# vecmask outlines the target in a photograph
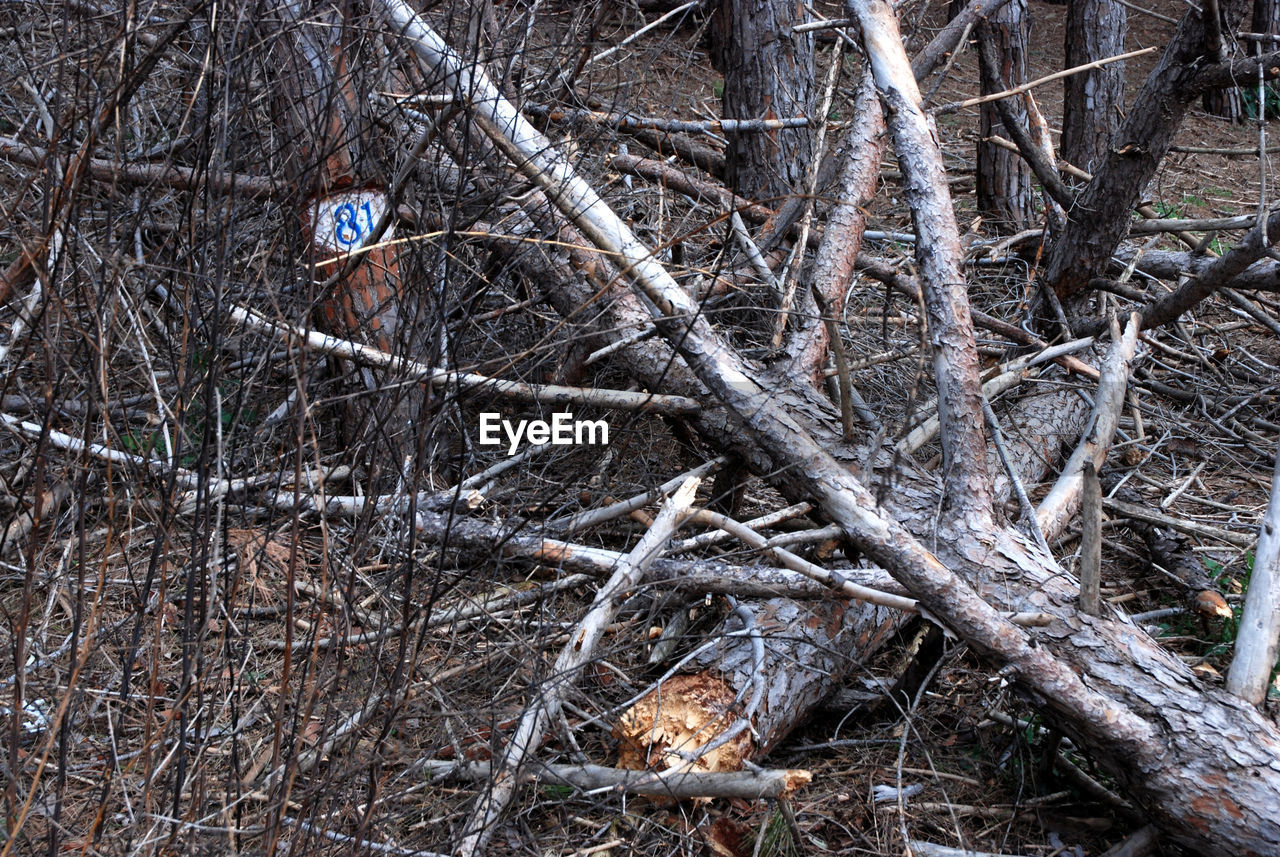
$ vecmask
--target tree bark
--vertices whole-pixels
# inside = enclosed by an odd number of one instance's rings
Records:
[[[368,143],[373,126],[348,65],[359,52],[359,45],[350,43],[350,28],[337,11],[305,9],[302,0],[286,0],[280,4],[280,30],[273,34],[274,106],[278,124],[287,131],[289,150],[284,157],[301,197],[297,210],[306,246],[304,263],[315,286],[326,291],[317,302],[316,323],[320,328],[389,353],[418,355],[412,336],[417,311],[404,291],[398,245],[394,242],[393,203],[386,186],[373,167]],[[413,426],[422,419],[427,392],[422,386],[382,391],[378,374],[365,367],[354,372],[367,395],[352,400],[346,422],[349,440],[370,436],[377,447],[370,476],[384,467],[397,476],[412,452]]]
[[[712,25],[712,61],[724,76],[723,113],[725,119],[775,119],[810,115],[815,72],[813,35],[792,33],[792,27],[800,22],[800,5],[784,0],[717,0]],[[730,186],[739,195],[774,206],[791,194],[802,193],[813,156],[811,128],[806,127],[754,132],[733,132],[726,134],[729,143],[725,171]]]
[[[1060,150],[1064,160],[1090,171],[1097,169],[1123,117],[1125,73],[1123,61],[1068,77],[1064,80],[1063,124]],[[1127,26],[1126,8],[1115,0],[1069,0],[1064,41],[1066,67],[1070,68],[1123,53]]]
[[[977,194],[979,210],[992,225],[1001,230],[1016,232],[1033,222],[1036,216],[1030,171],[1018,155],[985,141],[992,135],[1009,137],[995,103],[988,103],[981,106],[979,140],[977,146]],[[1000,63],[999,78],[983,74],[981,84],[982,95],[993,94],[1026,82],[1026,57],[1030,26],[1025,0],[1011,0],[991,16],[988,26],[983,28],[984,37],[992,38],[997,46]],[[1014,117],[1024,128],[1027,124],[1026,112],[1018,98],[1010,102]]]
[[[1203,63],[1206,35],[1202,14],[1194,10],[1185,14],[1161,59],[1143,85],[1088,186],[1078,198],[1062,237],[1055,242],[1047,261],[1046,279],[1061,298],[1071,298],[1086,291],[1090,280],[1102,273],[1128,228],[1132,212],[1169,148],[1176,132],[1199,90],[1195,87],[1199,65]],[[1231,31],[1242,21],[1248,0],[1221,0],[1226,30]]]

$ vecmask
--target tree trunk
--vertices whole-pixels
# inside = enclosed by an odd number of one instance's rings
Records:
[[[1062,238],[1054,243],[1047,262],[1046,279],[1064,299],[1086,292],[1091,278],[1101,275],[1130,224],[1132,211],[1162,161],[1190,105],[1199,92],[1195,85],[1199,66],[1203,64],[1206,35],[1202,14],[1193,10],[1184,16],[1158,65],[1147,78],[1088,186],[1079,196]],[[1242,19],[1250,0],[1221,0],[1226,32],[1234,29]]]
[[[1009,138],[994,104],[988,103],[981,107],[979,140],[977,146],[977,193],[979,209],[985,218],[998,228],[1012,232],[1020,230],[1036,219],[1030,171],[1018,154],[986,142],[986,138],[994,135]],[[982,76],[982,94],[989,94],[1022,84],[1026,79],[1026,56],[1030,26],[1025,0],[1012,0],[991,16],[989,31],[997,43],[1001,62],[1000,79]],[[1026,126],[1026,111],[1017,100],[1011,103],[1019,122]]]
[[[1064,81],[1064,110],[1061,149],[1063,159],[1088,171],[1097,169],[1123,117],[1125,71],[1122,61],[1068,77]],[[1127,21],[1125,7],[1114,0],[1069,0],[1064,41],[1066,66],[1070,68],[1123,53]]]
[[[1202,107],[1210,114],[1237,123],[1245,120],[1250,111],[1246,109],[1246,100],[1252,101],[1254,96],[1245,93],[1256,93],[1256,86],[1251,85],[1253,81],[1241,80],[1241,86],[1210,90],[1202,97]],[[1254,0],[1252,8],[1251,31],[1257,34],[1280,34],[1280,0]],[[1241,41],[1241,51],[1252,57],[1259,47],[1264,52],[1276,49],[1275,43],[1259,43],[1252,41]]]
[[[314,286],[326,290],[316,302],[316,323],[321,329],[390,353],[417,355],[410,333],[417,318],[403,290],[398,243],[394,243],[394,207],[388,189],[378,176],[368,144],[373,126],[365,107],[369,98],[359,90],[349,67],[360,55],[361,44],[353,41],[340,13],[305,8],[301,0],[288,0],[280,5],[280,31],[274,45],[274,110],[290,144],[285,159],[301,196],[297,210],[307,248],[305,261]],[[352,398],[344,424],[349,442],[368,437],[375,444],[369,455],[371,484],[383,468],[394,478],[403,475],[404,462],[415,452],[411,441],[428,393],[423,386],[398,386],[381,391],[382,381],[372,369],[354,370],[365,395]]]
[[[1251,26],[1254,33],[1272,35],[1280,34],[1280,0],[1254,0],[1251,19]]]
[[[815,72],[813,35],[792,33],[792,27],[800,22],[800,5],[786,0],[718,0],[711,28],[713,64],[724,74],[723,115],[726,119],[776,119],[810,115]],[[727,182],[739,195],[775,206],[789,194],[802,193],[813,156],[811,128],[805,127],[776,130],[728,133]]]

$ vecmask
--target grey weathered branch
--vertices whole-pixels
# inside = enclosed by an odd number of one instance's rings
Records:
[[[571,404],[678,415],[696,413],[702,405],[688,397],[540,384],[531,384],[468,373],[442,370],[359,343],[311,330],[268,320],[246,308],[233,306],[228,313],[232,320],[251,329],[292,340],[315,352],[354,361],[363,365],[384,368],[409,380],[529,401],[560,405]]]
[[[1280,647],[1280,455],[1278,455],[1272,481],[1270,502],[1260,528],[1258,543],[1232,660],[1226,683],[1227,690],[1255,705],[1262,705],[1266,698]]]
[[[1047,539],[1052,540],[1060,535],[1079,505],[1083,483],[1083,468],[1086,461],[1091,461],[1095,468],[1101,468],[1111,444],[1124,403],[1130,369],[1135,353],[1139,324],[1136,314],[1129,319],[1123,335],[1115,338],[1101,369],[1101,377],[1094,402],[1094,412],[1085,433],[1050,492],[1042,501],[1037,511],[1040,526]]]

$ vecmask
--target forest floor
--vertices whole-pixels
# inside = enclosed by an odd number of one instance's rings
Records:
[[[13,336],[22,294],[0,310],[0,384],[5,414],[202,476],[189,486],[136,459],[109,463],[14,429],[0,435],[0,493],[7,525],[48,493],[33,536],[11,528],[0,544],[0,716],[8,839],[3,852],[76,851],[87,854],[299,854],[447,851],[479,788],[462,778],[432,780],[428,764],[491,759],[596,589],[555,567],[420,542],[403,516],[373,510],[324,520],[267,502],[322,481],[327,492],[353,496],[381,465],[349,444],[351,389],[274,340],[219,320],[225,302],[261,307],[303,324],[308,293],[281,288],[296,254],[295,213],[280,201],[239,199],[232,218],[213,200],[102,183],[86,188],[58,283],[25,338]],[[913,710],[903,713],[882,692],[910,658],[916,627],[846,680],[855,697],[840,696],[760,764],[810,769],[814,779],[788,806],[736,800],[663,803],[530,784],[489,848],[496,854],[899,854],[905,837],[1013,855],[1099,854],[1144,823],[1141,813],[1053,769],[1054,751],[1102,781],[1108,780],[961,647],[951,648]],[[1275,440],[1280,339],[1231,306],[1216,302],[1147,341],[1149,381],[1137,387],[1116,448],[1133,488],[1164,513],[1237,539],[1197,538],[1195,550],[1227,599],[1238,605],[1253,556],[1239,541],[1255,530],[1268,499]],[[496,482],[477,517],[486,522],[553,519],[642,493],[703,462],[707,452],[666,419],[618,415],[608,451],[565,449],[532,459]],[[724,603],[643,589],[618,619],[539,759],[615,761],[611,717],[718,626]],[[567,350],[558,318],[542,305],[474,321],[529,297],[513,274],[491,271],[477,244],[450,246],[460,277],[486,281],[454,333],[468,356],[456,368],[556,381]],[[654,31],[582,77],[582,91],[612,108],[683,119],[716,117],[718,84],[693,23]],[[898,351],[909,357],[868,367],[857,383],[894,438],[913,424],[902,403],[927,400],[930,387],[913,308],[858,280],[843,320],[850,361]],[[718,254],[723,234],[695,201],[609,170],[606,158],[630,139],[551,127],[606,196],[651,240],[683,236],[691,271]],[[1256,157],[1172,153],[1147,195],[1165,217],[1212,217],[1252,213],[1278,175]],[[3,134],[36,134],[41,76],[75,59],[50,21],[25,21],[5,6],[0,28],[40,52],[5,69]],[[1104,546],[1104,597],[1132,613],[1184,607],[1186,591],[1147,564],[1141,540],[1109,521]],[[179,145],[201,66],[163,64],[131,119],[145,145],[171,143],[163,157],[198,159],[199,139]],[[1181,612],[1145,623],[1213,684],[1228,664],[1235,623]],[[4,249],[37,232],[49,180],[0,154]],[[987,239],[972,196],[976,112],[940,119],[960,224]],[[1018,260],[973,268],[973,301],[988,312],[1015,317],[1031,280],[1029,265]],[[1256,123],[1233,125],[1194,110],[1177,145],[1251,150],[1259,143]],[[237,170],[276,175],[261,103],[251,100],[227,134],[243,136]],[[1034,77],[1060,69],[1064,6],[1031,2]],[[532,68],[563,63],[563,35],[590,11],[553,3],[523,60]],[[595,547],[628,551],[656,511],[658,503],[574,537]],[[451,437],[456,464],[423,491],[475,474],[504,457]],[[909,215],[886,177],[870,228],[909,232]],[[936,104],[977,94],[977,68],[964,54],[934,97]],[[1131,11],[1127,49],[1166,44],[1173,25]],[[601,46],[631,34],[643,19],[621,8],[600,17]],[[675,656],[650,664],[654,639],[679,618],[691,620]],[[763,480],[748,484],[743,518],[787,505]],[[209,491],[211,478],[264,478],[225,502]],[[484,403],[450,401],[452,426],[471,430]],[[1053,83],[1035,93],[1052,126],[1061,114],[1061,87]],[[1130,93],[1155,61],[1155,53],[1128,63]],[[907,257],[911,249],[889,239],[868,244],[884,258]],[[1078,529],[1052,546],[1071,569]],[[705,555],[749,565],[755,555],[724,547]],[[620,370],[604,369],[589,382],[614,387],[627,383]],[[408,203],[423,215],[433,200],[424,192]],[[143,144],[124,134],[112,142],[129,152]],[[984,353],[995,363],[1006,345],[992,340]],[[1259,295],[1263,310],[1280,316],[1280,303]],[[1231,413],[1201,411],[1205,400],[1227,405]],[[309,407],[284,407],[300,388]],[[199,296],[218,279],[218,301]]]

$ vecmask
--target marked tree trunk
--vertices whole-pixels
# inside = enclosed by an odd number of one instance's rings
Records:
[[[1063,121],[1061,151],[1063,159],[1088,171],[1097,169],[1123,117],[1125,74],[1122,61],[1068,77],[1064,81]],[[1123,53],[1127,27],[1126,8],[1115,0],[1069,0],[1064,40],[1065,66],[1069,68]]]
[[[979,209],[986,219],[998,227],[1011,232],[1021,230],[1036,218],[1030,169],[1016,153],[986,142],[987,137],[994,135],[1009,139],[995,105],[988,102],[981,107],[979,140],[977,147],[977,193]],[[1011,0],[991,16],[989,32],[997,42],[1001,62],[1000,79],[982,75],[981,90],[984,95],[1002,91],[1026,82],[1026,57],[1030,28],[1025,0]],[[1026,111],[1018,100],[1010,101],[1021,125],[1027,126]]]
[[[791,32],[794,25],[804,22],[800,15],[802,5],[786,0],[716,0],[711,32],[712,62],[724,76],[723,115],[726,119],[775,119],[810,115],[815,77],[814,42],[812,34]],[[729,133],[726,169],[728,184],[740,195],[776,207],[789,194],[802,193],[813,155],[812,129],[804,127],[768,131]]]
[[[337,9],[314,9],[301,0],[286,0],[279,5],[280,17],[271,58],[274,71],[274,110],[289,142],[285,157],[299,195],[297,214],[306,248],[305,261],[317,294],[316,326],[338,336],[396,354],[421,357],[410,334],[416,320],[403,281],[398,244],[383,245],[395,237],[392,197],[371,150],[373,123],[367,112],[368,93],[360,89],[361,80],[349,70],[365,48]],[[377,372],[364,367],[354,371],[365,394],[352,399],[346,424],[349,440],[371,437],[378,449],[369,456],[372,472],[385,468],[393,475],[401,473],[412,452],[413,426],[422,419],[426,387],[395,385],[385,389]]]

